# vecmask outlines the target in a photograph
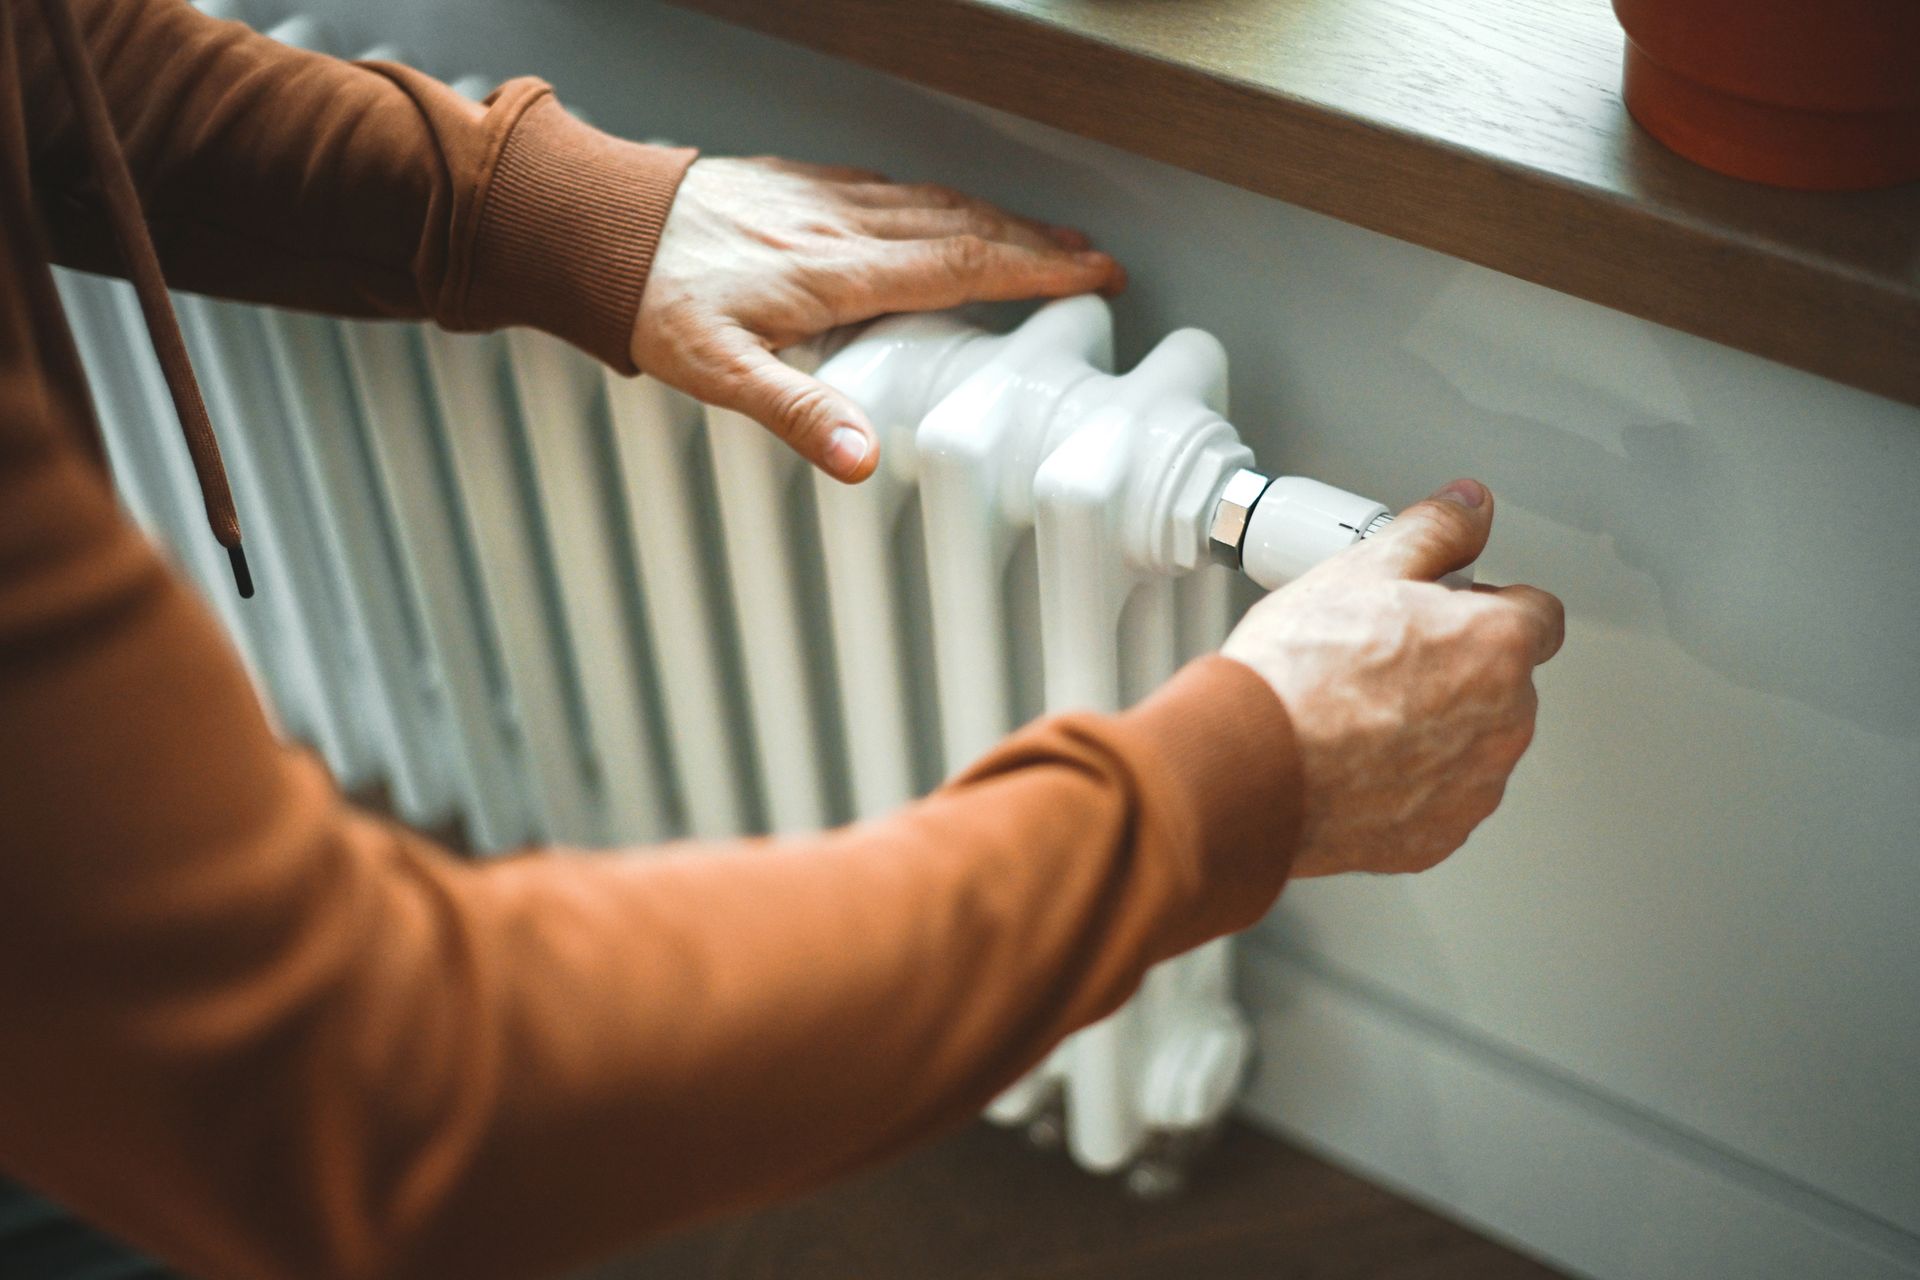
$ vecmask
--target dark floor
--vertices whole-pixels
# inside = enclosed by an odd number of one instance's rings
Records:
[[[1116,1182],[1079,1173],[1062,1154],[1037,1152],[1013,1134],[980,1125],[886,1169],[803,1200],[673,1240],[634,1260],[600,1269],[585,1280],[1101,1280],[1552,1280],[1556,1273],[1299,1151],[1244,1127],[1233,1127],[1201,1161],[1193,1183],[1178,1198],[1149,1204],[1128,1197]]]

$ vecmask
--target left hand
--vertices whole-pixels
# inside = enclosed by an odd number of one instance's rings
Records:
[[[696,398],[753,417],[830,475],[850,483],[865,479],[878,464],[878,438],[862,410],[845,396],[781,362],[772,352],[833,328],[889,313],[941,309],[968,303],[1119,291],[1124,271],[1077,231],[1035,223],[941,186],[894,184],[871,172],[764,159],[698,159],[685,175],[665,225],[639,308],[630,350],[640,368]]]

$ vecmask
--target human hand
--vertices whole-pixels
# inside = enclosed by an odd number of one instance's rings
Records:
[[[1458,480],[1402,514],[1387,528],[1275,591],[1250,610],[1226,641],[1222,652],[1249,665],[1272,685],[1290,714],[1300,749],[1306,791],[1305,819],[1293,875],[1318,876],[1348,871],[1407,872],[1428,869],[1448,857],[1498,805],[1511,772],[1532,739],[1536,706],[1532,669],[1556,653],[1564,639],[1564,609],[1558,598],[1527,585],[1452,591],[1433,581],[1474,561],[1486,544],[1493,517],[1493,499],[1481,484]]]
[[[762,158],[697,160],[683,179],[662,234],[636,318],[630,353],[642,369],[697,398],[753,417],[826,473],[849,482],[863,480],[878,463],[878,440],[863,411],[848,398],[780,361],[772,352],[841,325],[888,313],[940,309],[966,303],[1119,291],[1125,275],[1110,256],[1090,250],[1084,234],[1029,221],[942,187],[890,184],[877,174]]]

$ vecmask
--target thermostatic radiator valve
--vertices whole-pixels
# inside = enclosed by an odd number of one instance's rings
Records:
[[[1395,518],[1385,505],[1310,478],[1294,476],[1272,478],[1243,467],[1228,477],[1216,502],[1209,527],[1209,553],[1215,561],[1242,571],[1264,588],[1275,589],[1296,578],[1329,557],[1386,527]],[[1471,567],[1441,579],[1448,586],[1465,587],[1473,583]]]

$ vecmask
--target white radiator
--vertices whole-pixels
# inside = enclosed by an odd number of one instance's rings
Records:
[[[868,408],[883,443],[880,471],[853,489],[819,477],[753,421],[698,405],[651,379],[620,379],[546,335],[460,336],[411,325],[345,322],[180,296],[175,298],[231,471],[260,595],[239,602],[200,516],[197,492],[130,288],[66,273],[60,281],[93,382],[115,471],[130,510],[204,588],[289,735],[314,744],[346,786],[386,785],[400,814],[426,827],[458,822],[483,853],[545,839],[587,845],[808,830],[887,811],[925,791],[1041,711],[1122,708],[1226,634],[1232,571],[1206,564],[1221,491],[1252,458],[1225,419],[1226,358],[1216,341],[1192,329],[1169,336],[1131,372],[1113,373],[1109,308],[1093,296],[1048,303],[1009,333],[989,333],[952,314],[890,318],[789,353]],[[1074,1038],[991,1109],[1003,1123],[1063,1124],[1074,1157],[1093,1170],[1131,1169],[1144,1190],[1168,1177],[1166,1155],[1221,1117],[1243,1072],[1251,1041],[1230,994],[1226,942],[1161,965],[1124,1010]],[[1359,537],[1383,508],[1301,480],[1302,491],[1334,546]],[[290,43],[328,47],[314,25],[295,19],[270,33]]]

